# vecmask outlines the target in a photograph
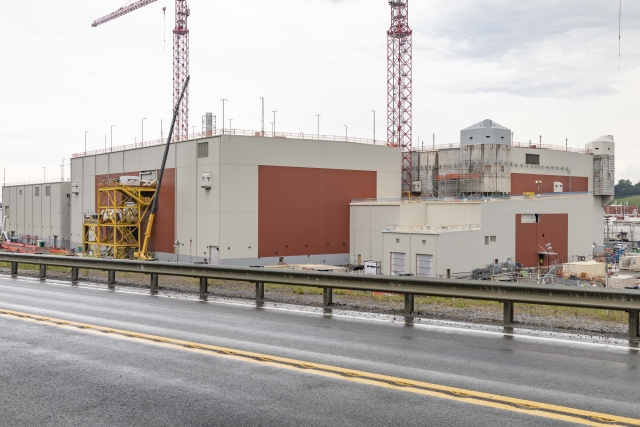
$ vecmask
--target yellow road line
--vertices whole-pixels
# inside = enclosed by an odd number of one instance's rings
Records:
[[[623,425],[640,426],[640,420],[527,400],[430,383],[383,375],[310,362],[251,352],[158,336],[53,318],[8,310],[0,309],[0,317],[6,317],[86,332],[103,333],[135,340],[140,340],[157,345],[241,361],[307,373],[406,392],[509,411],[592,426],[606,426]]]

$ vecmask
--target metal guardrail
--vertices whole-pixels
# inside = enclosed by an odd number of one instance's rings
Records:
[[[116,283],[116,272],[149,274],[151,294],[158,294],[158,275],[192,277],[200,279],[200,295],[207,295],[207,279],[219,279],[252,282],[256,284],[256,299],[264,299],[264,283],[324,288],[323,300],[326,308],[332,304],[333,289],[339,289],[403,294],[405,298],[405,314],[410,315],[414,310],[414,299],[415,295],[498,301],[504,304],[504,325],[513,323],[513,304],[520,303],[624,311],[629,312],[629,340],[637,340],[639,335],[640,290],[594,288],[573,286],[537,285],[502,282],[396,276],[370,275],[343,273],[277,270],[259,268],[134,261],[21,254],[0,253],[0,262],[11,262],[11,275],[18,276],[18,264],[40,265],[40,278],[46,277],[46,267],[51,266],[71,268],[71,280],[77,282],[79,268],[108,271],[108,285],[113,288]]]

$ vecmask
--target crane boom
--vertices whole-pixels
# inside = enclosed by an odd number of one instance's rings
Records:
[[[122,7],[116,11],[96,20],[92,23],[92,27],[96,27],[119,17],[129,13],[156,1],[158,0],[140,0],[132,4]]]

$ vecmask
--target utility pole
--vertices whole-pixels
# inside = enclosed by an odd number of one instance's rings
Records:
[[[262,102],[262,107],[261,124],[261,136],[265,137],[264,126],[264,97],[260,97],[260,98]]]
[[[373,114],[373,137],[374,145],[376,145],[376,121],[375,110],[371,110]]]
[[[225,132],[225,102],[229,102],[228,101],[227,99],[221,99],[223,106],[223,121],[222,119],[223,127],[223,135]]]
[[[276,115],[277,111],[273,110],[275,111],[272,111],[274,116],[273,123],[273,131],[275,137],[276,123]]]

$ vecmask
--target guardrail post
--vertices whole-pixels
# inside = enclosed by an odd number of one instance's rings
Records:
[[[153,274],[153,272],[150,276],[150,291],[151,295],[157,295],[158,293],[158,274]]]
[[[404,306],[404,313],[405,315],[409,315],[413,313],[414,311],[414,305],[415,299],[413,294],[405,294],[404,297],[405,297]]]
[[[108,270],[108,285],[109,289],[113,289],[115,288],[116,280],[116,273],[114,270],[110,270],[109,272]]]
[[[514,303],[505,301],[504,303],[503,301],[503,323],[506,325],[513,323],[514,317]]]
[[[323,306],[326,307],[333,305],[332,298],[333,295],[332,288],[328,287],[324,287],[326,288],[323,288]]]
[[[638,341],[640,333],[639,311],[629,311],[629,340],[634,341]]]
[[[71,270],[71,279],[72,283],[77,283],[79,278],[79,268],[75,267],[74,266]]]
[[[206,278],[201,277],[200,279],[199,277],[199,292],[201,297],[206,295],[208,292],[208,279]]]
[[[11,275],[12,277],[16,277],[18,274],[18,263],[16,262],[12,262],[11,265]]]
[[[264,282],[257,282],[255,283],[256,287],[256,298],[257,300],[261,300],[264,299]]]
[[[46,278],[46,276],[47,266],[43,264],[42,263],[39,267],[39,278],[42,279]]]

